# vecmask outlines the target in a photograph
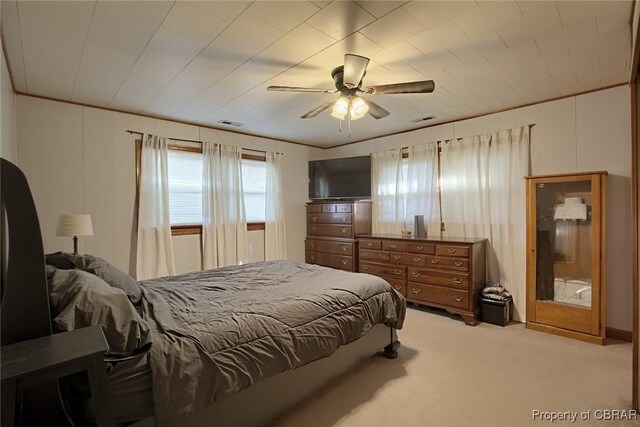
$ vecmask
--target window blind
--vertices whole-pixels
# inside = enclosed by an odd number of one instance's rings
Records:
[[[265,222],[265,205],[266,183],[266,162],[253,160],[242,159],[242,175],[244,196],[246,217],[247,222]]]
[[[198,153],[174,150],[169,150],[168,155],[168,169],[170,216],[171,225],[202,224],[202,154]]]

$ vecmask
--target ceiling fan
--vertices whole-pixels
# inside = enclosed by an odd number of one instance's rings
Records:
[[[336,89],[324,89],[286,86],[268,86],[267,91],[283,91],[300,92],[341,93],[340,97],[329,101],[308,112],[300,117],[304,119],[314,117],[333,106],[331,115],[341,120],[356,120],[364,116],[367,112],[376,119],[381,119],[389,115],[389,112],[374,102],[359,96],[359,94],[374,95],[383,94],[430,93],[434,91],[435,85],[432,80],[428,80],[362,87],[363,80],[370,59],[359,55],[345,53],[344,64],[333,69],[331,73]]]

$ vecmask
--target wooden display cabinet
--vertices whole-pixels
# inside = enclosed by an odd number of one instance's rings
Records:
[[[605,232],[606,172],[586,172],[573,174],[526,177],[527,202],[527,328],[538,330],[594,343],[605,344]]]

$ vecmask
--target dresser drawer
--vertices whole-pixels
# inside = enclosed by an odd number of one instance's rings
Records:
[[[335,212],[340,213],[351,213],[352,211],[352,205],[350,204],[338,204],[337,203]]]
[[[439,256],[448,256],[465,257],[469,257],[469,249],[467,246],[451,245],[437,245],[435,254]]]
[[[465,291],[443,287],[427,285],[409,282],[407,286],[407,298],[448,306],[464,309],[469,309],[469,293]]]
[[[359,272],[371,274],[387,278],[386,277],[398,279],[406,279],[406,267],[402,267],[389,265],[360,262]]]
[[[359,254],[361,260],[369,260],[381,262],[389,262],[389,252],[379,251],[360,249]]]
[[[360,248],[378,250],[382,249],[381,248],[381,241],[377,240],[376,240],[359,239],[360,244]]]
[[[318,204],[314,204],[310,205],[307,205],[307,212],[310,213],[317,213],[322,212],[322,205]]]
[[[322,252],[336,254],[349,255],[349,256],[353,255],[354,243],[345,243],[333,241],[320,240],[316,240],[308,239],[305,244],[307,251],[313,251]]]
[[[404,296],[406,297],[406,282],[403,280],[394,279],[388,278],[383,279],[385,280],[396,290]]]
[[[352,237],[352,227],[349,225],[320,224],[319,224],[308,224],[308,235],[326,236],[337,237],[344,237],[348,238]]]
[[[407,250],[407,245],[405,242],[389,241],[382,241],[382,249],[385,250],[397,252],[406,252]]]
[[[468,259],[463,258],[459,258],[438,256],[432,256],[426,255],[427,266],[431,268],[440,268],[449,270],[464,271],[468,271]]]
[[[435,254],[435,244],[425,243],[407,243],[407,251],[413,253],[431,254],[431,255]]]
[[[351,224],[352,220],[352,215],[349,213],[313,213],[308,215],[308,223],[320,223],[343,224]]]
[[[306,257],[307,263],[321,265],[329,267],[351,271],[353,270],[353,257],[336,255],[332,254],[323,253],[315,252],[306,252]]]
[[[397,253],[391,253],[389,260],[391,264],[399,264],[411,266],[417,266],[422,267],[426,266],[426,255],[413,254]]]
[[[469,284],[469,275],[464,273],[450,273],[438,271],[419,269],[413,268],[409,268],[408,273],[408,278],[410,281],[433,285],[443,286],[460,289],[468,290]]]
[[[321,212],[330,213],[335,213],[336,211],[336,205],[334,204],[324,204],[323,203]]]

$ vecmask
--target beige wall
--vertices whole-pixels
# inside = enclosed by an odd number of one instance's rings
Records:
[[[13,91],[5,58],[4,53],[0,53],[1,58],[0,85],[0,136],[1,140],[0,145],[0,156],[14,163],[17,163],[17,146],[15,124],[15,95]]]
[[[426,142],[468,136],[535,123],[531,135],[531,162],[533,175],[608,170],[607,265],[607,326],[630,331],[632,326],[631,251],[631,133],[630,88],[623,86],[574,97],[544,103],[500,113],[367,141],[323,151],[320,158],[327,158],[353,156]],[[516,301],[520,312],[525,314],[525,301]],[[520,295],[525,295],[526,283],[521,283]],[[353,134],[357,136],[358,121],[353,126]]]
[[[17,134],[20,148],[17,162],[28,178],[39,214],[45,251],[71,250],[71,239],[55,237],[57,216],[62,213],[89,213],[93,217],[94,237],[80,238],[79,251],[103,257],[125,271],[133,272],[132,248],[135,189],[135,154],[133,138],[126,130],[133,130],[176,138],[211,141],[244,147],[284,153],[285,181],[287,185],[285,196],[285,211],[287,227],[287,249],[290,260],[304,261],[305,212],[304,204],[307,199],[307,160],[318,149],[260,138],[213,130],[156,119],[18,95],[17,100]],[[176,266],[179,273],[200,269],[201,259],[199,235],[174,237]],[[264,260],[264,244],[263,231],[250,232],[249,239],[251,261]]]

